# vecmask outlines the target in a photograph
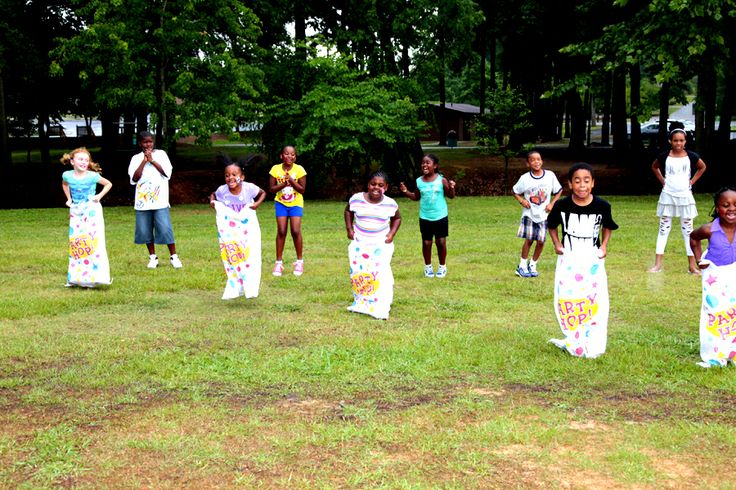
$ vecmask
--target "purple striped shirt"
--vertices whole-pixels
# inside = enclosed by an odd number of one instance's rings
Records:
[[[357,241],[379,241],[383,242],[390,231],[390,218],[394,216],[398,209],[398,205],[395,200],[385,195],[380,203],[371,203],[365,199],[364,193],[360,192],[353,195],[349,201],[349,210],[354,213],[353,227],[354,229],[354,239]]]

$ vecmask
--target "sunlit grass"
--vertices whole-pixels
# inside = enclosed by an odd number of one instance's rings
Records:
[[[0,486],[107,486],[200,487],[222,486],[331,487],[354,486],[479,488],[517,486],[585,486],[598,481],[613,486],[722,485],[701,462],[733,459],[736,434],[730,409],[736,390],[734,371],[697,368],[700,282],[688,274],[680,237],[672,233],[663,274],[649,274],[656,232],[656,197],[611,197],[619,230],[613,233],[607,262],[611,301],[608,353],[596,360],[573,359],[546,342],[559,334],[552,306],[553,253],[550,246],[541,258],[539,279],[520,279],[513,274],[522,242],[515,237],[520,210],[513,198],[459,198],[450,202],[449,275],[444,281],[423,279],[416,203],[399,200],[404,223],[396,238],[394,304],[388,322],[346,312],[351,296],[347,274],[347,246],[340,202],[307,202],[304,224],[306,275],[271,277],[275,229],[271,204],[258,210],[263,236],[264,274],[258,299],[221,302],[225,276],[220,263],[213,212],[206,206],[174,206],[172,217],[184,268],[147,270],[145,247],[133,244],[134,212],[129,208],[105,208],[107,240],[114,284],[102,290],[65,289],[67,213],[62,209],[0,211],[0,461]],[[710,207],[709,196],[698,196],[701,223]],[[293,246],[287,242],[285,263],[294,261]]]

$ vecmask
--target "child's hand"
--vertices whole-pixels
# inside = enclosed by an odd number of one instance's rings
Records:
[[[546,213],[550,213],[553,207],[553,205],[554,204],[550,203],[546,206],[545,207],[545,211]]]
[[[350,230],[347,230],[347,236],[349,240],[353,240],[354,238],[354,231],[352,229],[348,229]]]
[[[520,203],[522,206],[523,207],[528,209],[531,208],[531,205],[529,201],[525,199],[523,199]]]
[[[215,200],[211,200],[210,203],[210,207],[213,209],[215,209],[215,204],[217,201]]]
[[[565,254],[564,253],[564,247],[561,245],[557,246],[555,246],[555,250],[556,254],[561,255]]]
[[[451,189],[455,189],[456,186],[456,182],[452,180],[450,180],[449,179],[448,184]]]
[[[598,258],[602,259],[606,257],[607,255],[607,248],[605,245],[601,245],[599,248],[598,254]]]
[[[392,243],[394,235],[393,234],[389,234],[386,236],[385,243]]]
[[[399,188],[402,193],[406,193],[407,191],[407,187],[406,187],[404,182],[401,182],[399,186]]]
[[[92,202],[99,203],[101,198],[99,194],[95,194],[91,199]]]
[[[65,204],[66,204],[67,207],[71,207],[72,203],[72,200],[70,199],[68,200],[67,200]]]
[[[255,211],[259,206],[261,204],[255,204],[255,203],[251,205],[250,208],[251,209]]]

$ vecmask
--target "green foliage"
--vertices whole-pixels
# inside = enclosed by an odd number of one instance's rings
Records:
[[[530,116],[531,112],[522,96],[517,90],[509,88],[505,89],[498,88],[491,92],[488,103],[490,112],[479,116],[476,126],[476,138],[480,144],[492,148],[498,148],[498,144],[505,147],[513,143],[517,150],[521,143],[518,139],[524,129],[531,127]]]
[[[333,170],[337,170],[339,179],[347,179],[348,186],[358,177],[374,165],[396,167],[396,161],[391,159],[397,147],[411,143],[418,137],[420,129],[417,106],[406,94],[411,92],[411,83],[393,76],[368,77],[358,76],[347,70],[344,60],[337,58],[322,57],[310,61],[309,68],[317,82],[298,102],[282,100],[271,106],[267,112],[265,133],[277,128],[274,132],[282,137],[289,134],[292,138],[272,145],[276,149],[290,141],[296,145],[303,161],[308,161],[310,168],[317,175],[329,175]]]

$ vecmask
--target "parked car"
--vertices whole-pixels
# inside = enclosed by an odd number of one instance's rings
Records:
[[[695,125],[691,121],[670,119],[667,122],[667,130],[668,132],[676,127],[679,127],[685,130],[690,136],[694,135],[695,129]],[[648,122],[641,125],[641,131],[642,137],[657,137],[659,130],[660,124],[659,120]]]

